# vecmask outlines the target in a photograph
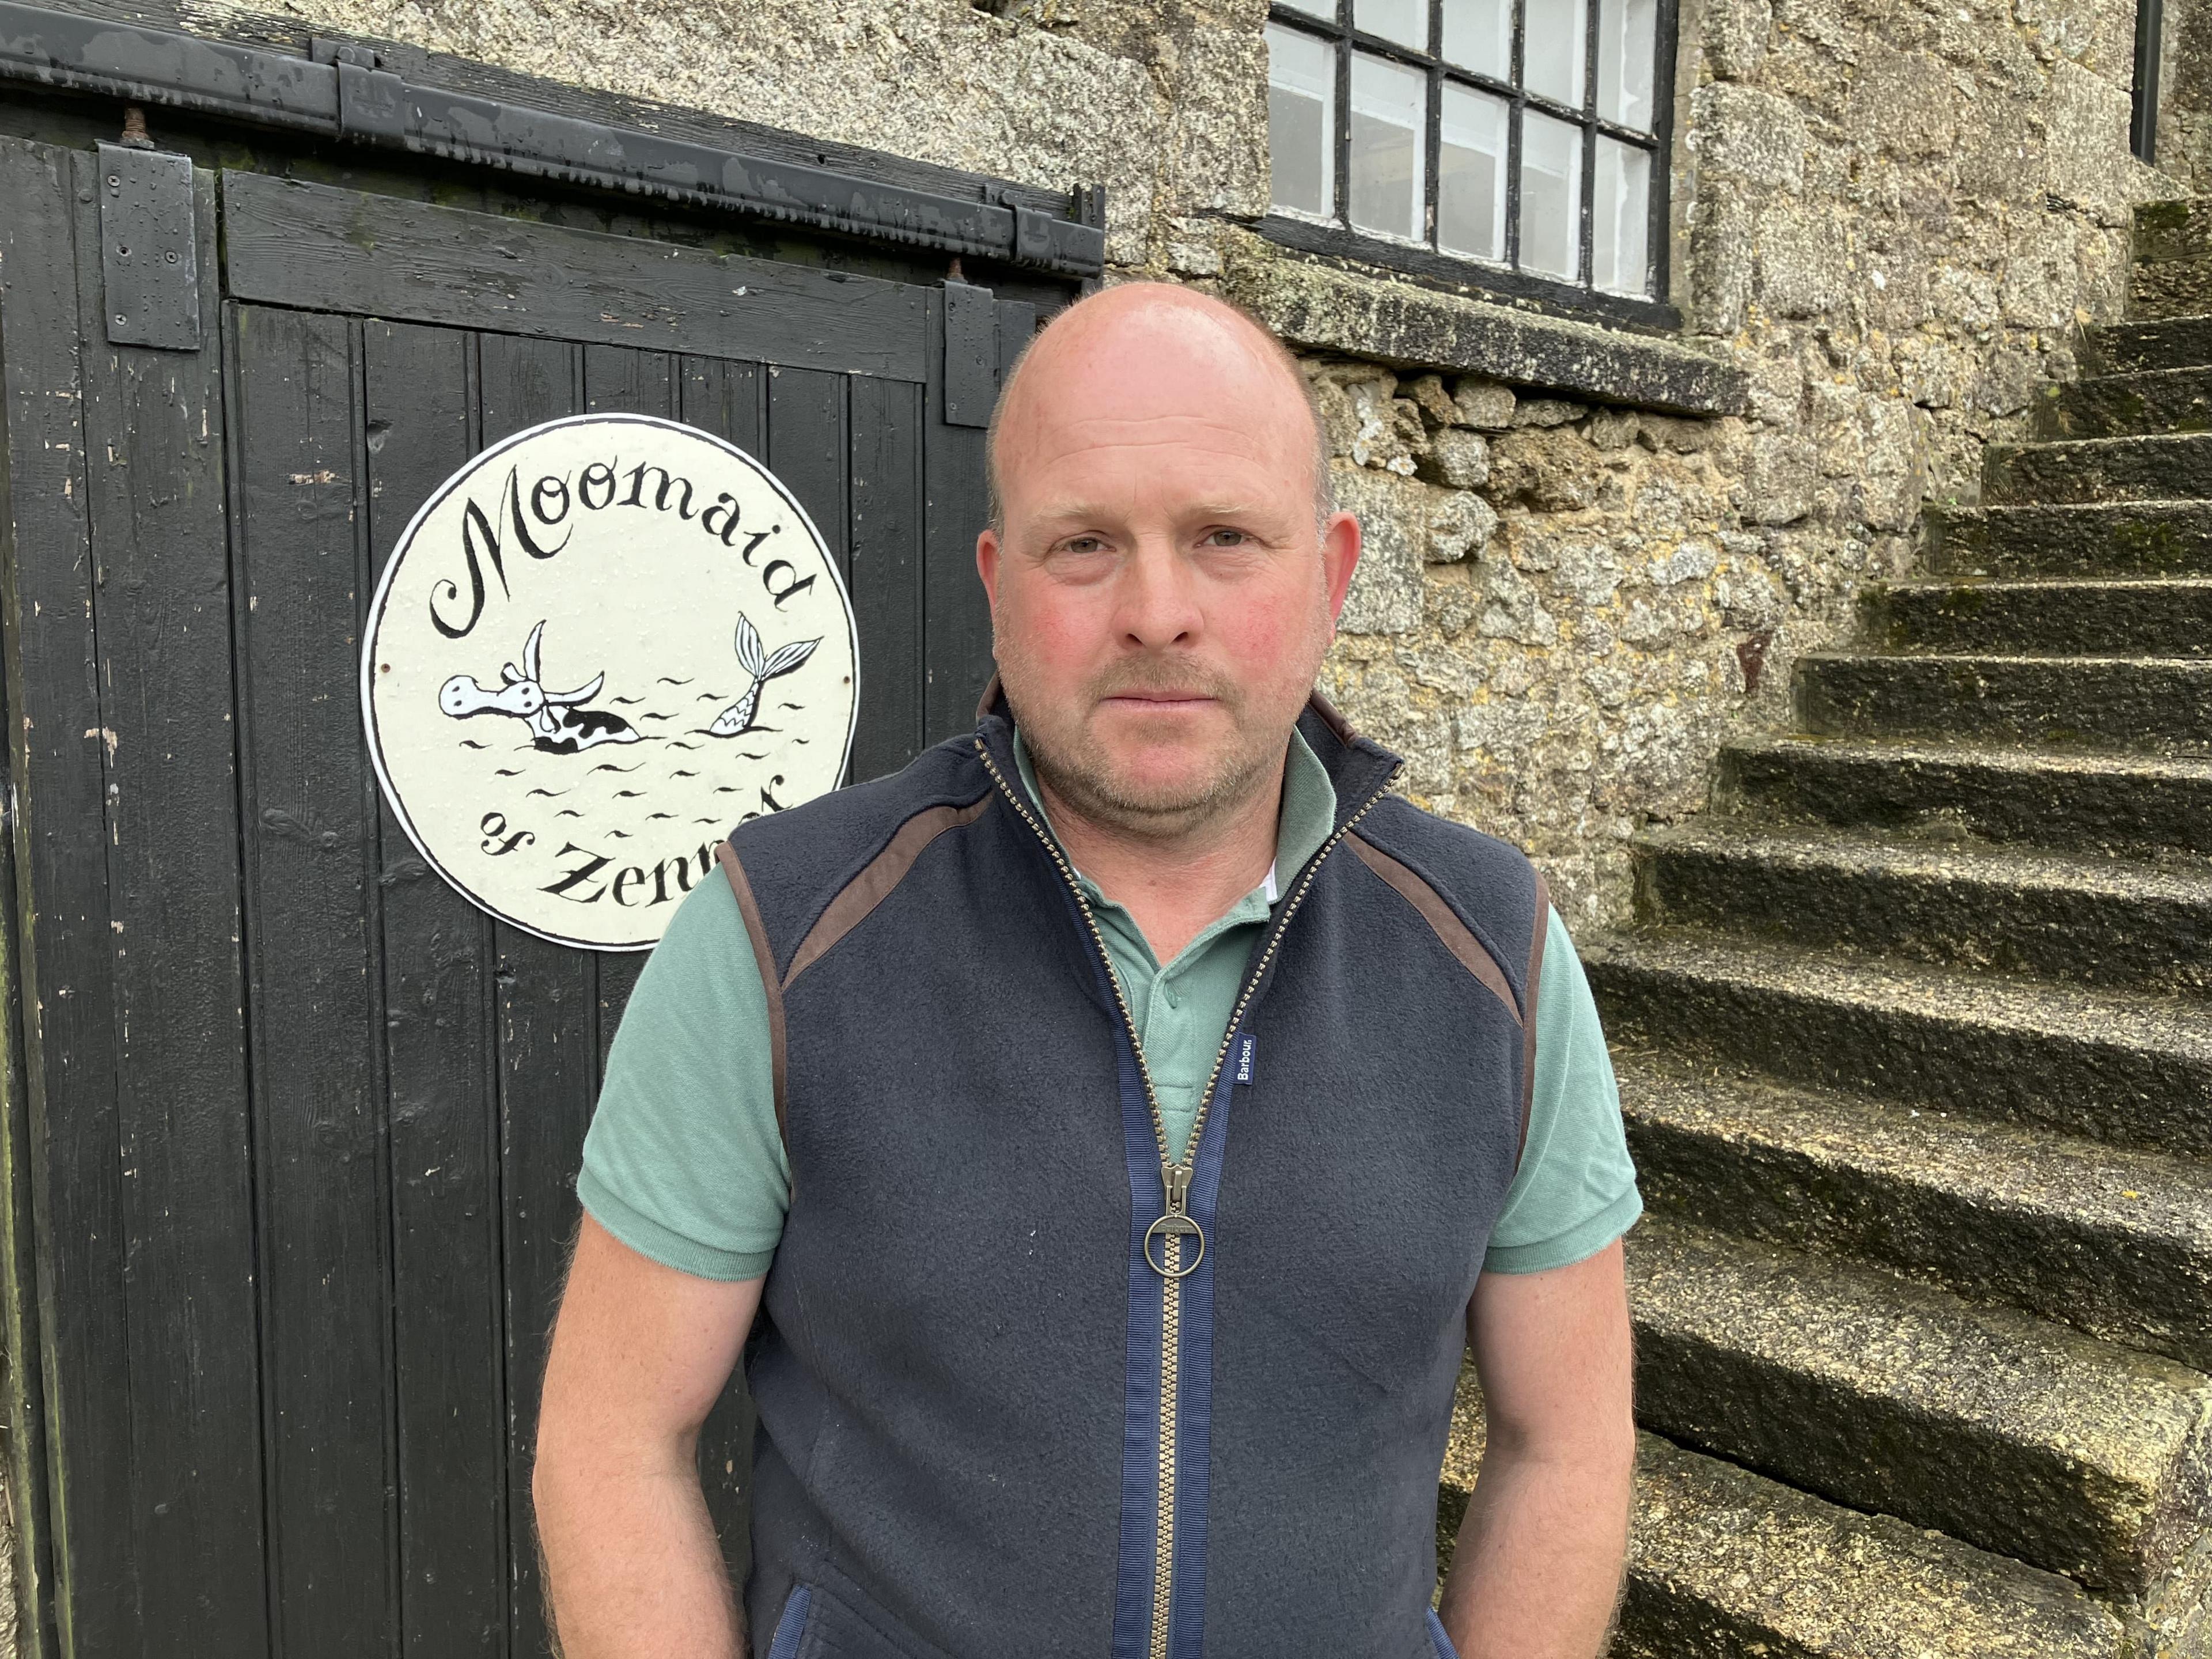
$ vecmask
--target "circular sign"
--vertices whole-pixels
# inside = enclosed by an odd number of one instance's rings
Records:
[[[798,501],[759,462],[717,437],[664,419],[588,415],[548,422],[485,450],[438,489],[409,524],[380,580],[368,614],[362,659],[362,710],[371,757],[393,810],[430,866],[491,915],[549,940],[600,950],[648,949],[684,894],[716,872],[715,847],[735,824],[828,792],[842,775],[853,736],[858,672],[853,613],[836,564]]]

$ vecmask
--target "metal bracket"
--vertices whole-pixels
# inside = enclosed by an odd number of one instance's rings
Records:
[[[409,118],[413,112],[406,82],[395,73],[365,67],[342,58],[337,63],[339,130],[343,137],[399,144],[409,137]]]
[[[106,337],[111,343],[196,352],[202,338],[194,188],[191,160],[183,155],[102,143],[98,147],[102,276],[106,313]]]

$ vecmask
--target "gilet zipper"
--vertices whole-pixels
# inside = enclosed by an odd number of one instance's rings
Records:
[[[1168,1659],[1174,1572],[1182,1279],[1197,1268],[1206,1249],[1204,1233],[1187,1209],[1195,1158],[1223,1066],[1251,1000],[1327,855],[1387,793],[1388,781],[1338,826],[1308,862],[1289,894],[1264,951],[1241,988],[1179,1161],[1173,1156],[1142,1044],[1120,976],[1081,884],[1057,842],[1005,778],[981,736],[975,744],[993,781],[1014,811],[1036,834],[1069,888],[1107,974],[1146,1097],[1162,1169],[1163,1212],[1145,1237],[1146,1261],[1164,1279],[1158,1486],[1150,1659]],[[1194,1250],[1187,1267],[1182,1258],[1186,1241],[1194,1241]]]

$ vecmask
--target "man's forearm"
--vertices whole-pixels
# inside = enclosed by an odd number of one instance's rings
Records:
[[[1440,1616],[1461,1659],[1594,1659],[1601,1650],[1619,1595],[1632,1501],[1633,1440],[1626,1437],[1625,1446],[1553,1455],[1517,1452],[1494,1438],[1486,1448],[1444,1588]]]
[[[541,1545],[560,1659],[742,1659],[744,1629],[696,1470],[688,1460],[627,1468],[600,1455],[587,1461],[547,1460],[543,1448],[534,1485]]]

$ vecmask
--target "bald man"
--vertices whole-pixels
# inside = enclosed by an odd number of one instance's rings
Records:
[[[1360,552],[1358,524],[1330,507],[1325,446],[1296,363],[1241,313],[1178,288],[1130,284],[1061,313],[1023,358],[993,427],[993,518],[976,542],[1000,667],[975,726],[896,774],[739,827],[647,963],[619,1031],[578,1185],[586,1212],[545,1377],[534,1492],[555,1614],[566,1659],[1590,1659],[1603,1645],[1624,1554],[1633,1445],[1620,1236],[1639,1211],[1602,1036],[1575,955],[1535,869],[1510,844],[1420,811],[1390,790],[1400,764],[1311,691]],[[758,1416],[748,1582],[733,1600],[694,1468],[697,1431],[743,1352]],[[1435,1613],[1437,1478],[1462,1359],[1471,1347],[1486,1401],[1488,1450]]]

